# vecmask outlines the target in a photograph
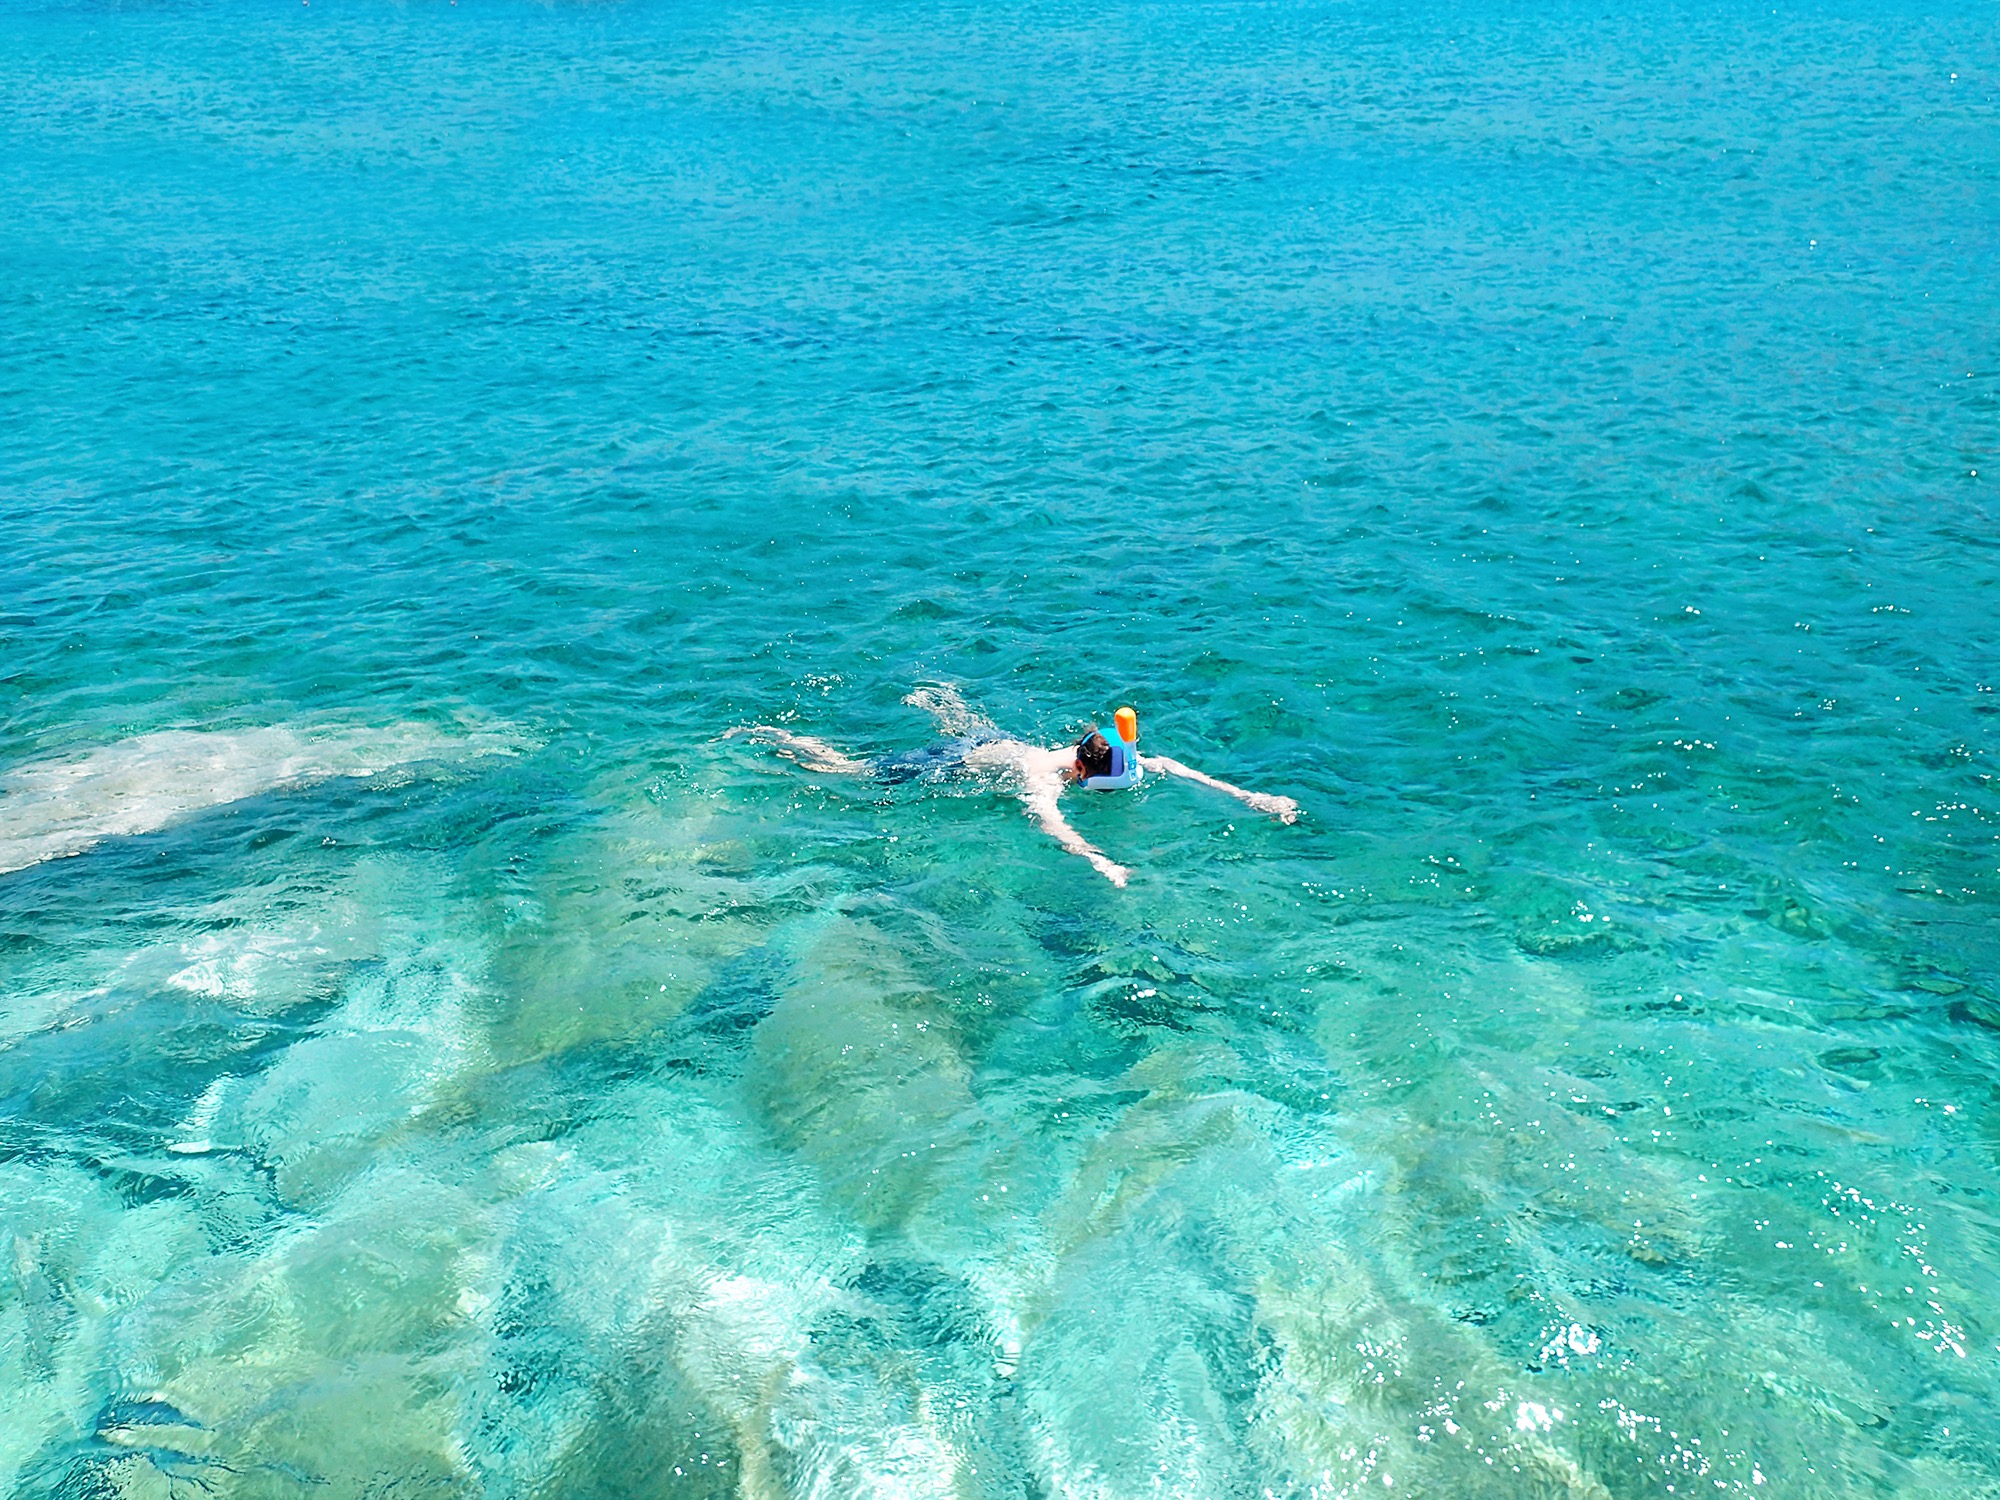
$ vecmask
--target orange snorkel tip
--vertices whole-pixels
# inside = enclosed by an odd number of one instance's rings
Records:
[[[1114,716],[1115,725],[1121,740],[1128,744],[1135,744],[1138,738],[1138,728],[1136,712],[1128,706],[1118,708]]]

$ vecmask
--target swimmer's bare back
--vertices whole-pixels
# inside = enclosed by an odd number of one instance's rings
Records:
[[[1042,748],[1017,740],[999,740],[980,745],[968,752],[967,763],[1011,772],[1016,781],[1018,794],[1043,831],[1058,841],[1067,850],[1082,857],[1116,886],[1124,887],[1130,874],[1126,867],[1119,865],[1075,831],[1062,816],[1058,803],[1075,758],[1074,746]]]
[[[1075,831],[1062,815],[1058,799],[1075,771],[1076,746],[1039,747],[1016,739],[994,738],[968,746],[962,762],[967,768],[989,770],[1012,778],[1017,794],[1040,827],[1069,852],[1079,855],[1115,885],[1123,888],[1131,873]],[[729,729],[724,737],[748,737],[809,770],[824,774],[867,775],[874,771],[873,763],[851,757],[825,741],[774,726],[758,725]],[[1141,755],[1140,762],[1152,774],[1177,776],[1224,793],[1287,824],[1298,821],[1299,807],[1294,799],[1242,789],[1168,757]]]

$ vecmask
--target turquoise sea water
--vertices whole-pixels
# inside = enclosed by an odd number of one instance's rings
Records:
[[[0,34],[0,1493],[25,1496],[1431,1497],[2000,1495],[2000,626],[2000,18],[1991,4],[1547,6],[1265,3],[93,4],[4,3]],[[1079,829],[1136,873],[1119,892],[1039,833],[1004,786],[815,776],[727,730],[774,723],[869,756],[933,742],[916,690],[1049,744],[1137,704],[1148,748],[1304,804],[1291,828],[1179,782],[1066,802]]]

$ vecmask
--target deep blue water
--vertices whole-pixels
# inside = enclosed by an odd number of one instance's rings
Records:
[[[54,4],[0,3],[0,1491],[27,1496],[1690,1496],[1967,1496],[2000,1493],[2000,666],[2000,14],[1992,3],[1654,6],[1320,3]],[[913,692],[1048,744],[1137,705],[1148,748],[1304,805],[1291,827],[1179,782],[1065,802],[1078,829],[1135,872],[1119,891],[1042,835],[994,779],[882,783],[809,771],[728,730],[769,723],[871,757],[939,737]]]

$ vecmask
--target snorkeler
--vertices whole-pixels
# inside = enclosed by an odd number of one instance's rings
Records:
[[[1182,777],[1231,796],[1288,824],[1296,821],[1300,811],[1294,799],[1242,789],[1167,757],[1138,754],[1136,713],[1128,707],[1117,711],[1112,739],[1095,729],[1075,744],[1044,748],[1007,737],[968,709],[949,687],[914,691],[905,701],[930,710],[953,741],[914,752],[871,761],[853,758],[820,740],[773,726],[748,726],[727,731],[727,736],[747,735],[810,770],[828,774],[872,776],[889,783],[936,778],[963,770],[1000,772],[1013,778],[1016,791],[1041,828],[1070,852],[1080,855],[1115,885],[1124,886],[1129,872],[1083,838],[1065,820],[1057,803],[1062,790],[1072,784],[1099,791],[1135,787],[1147,772]]]

